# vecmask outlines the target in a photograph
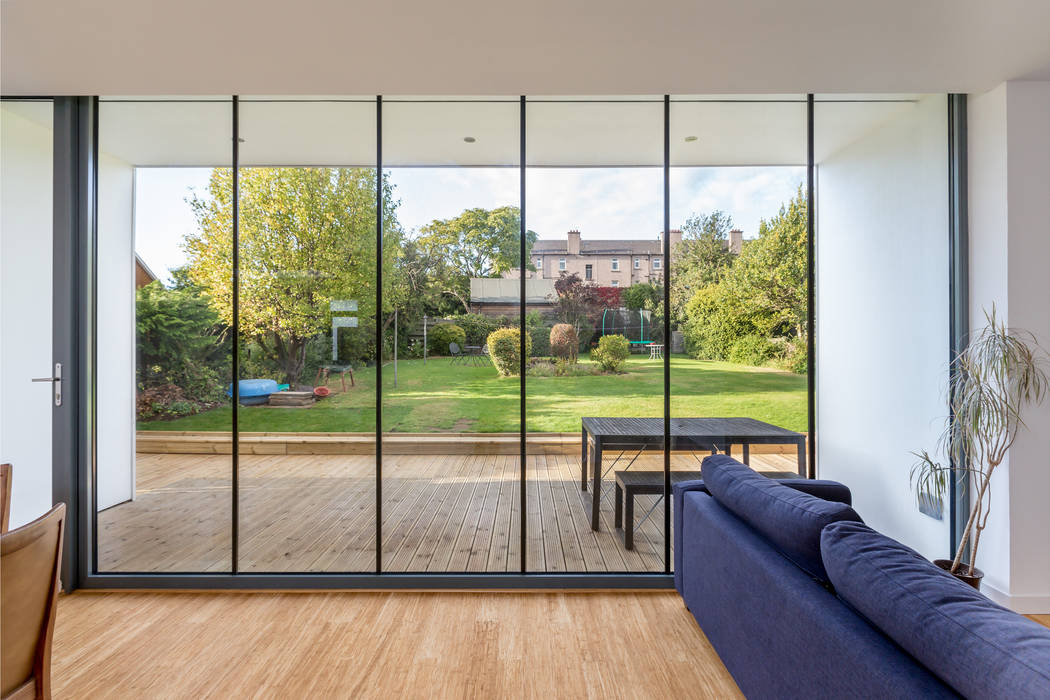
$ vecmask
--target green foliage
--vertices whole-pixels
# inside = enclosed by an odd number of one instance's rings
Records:
[[[476,313],[453,315],[454,322],[465,331],[467,343],[473,345],[484,345],[489,334],[507,324],[506,319],[502,317],[498,318]]]
[[[495,331],[488,336],[487,343],[490,356],[494,365],[501,376],[510,376],[518,374],[520,369],[520,351],[521,335],[518,328],[504,328]],[[525,358],[527,362],[532,349],[532,338],[527,334],[525,338],[526,356]]]
[[[684,307],[699,289],[718,283],[734,262],[734,256],[728,246],[728,234],[732,226],[732,218],[724,212],[716,210],[710,214],[694,214],[688,218],[682,228],[683,236],[681,243],[672,251],[671,284],[672,321],[677,327],[686,320]]]
[[[621,291],[621,302],[625,308],[632,310],[654,310],[661,303],[663,293],[661,285],[649,283],[636,283]]]
[[[551,352],[550,335],[545,326],[527,326],[528,335],[529,335],[532,349],[530,354],[543,357],[550,356]]]
[[[273,356],[288,383],[297,384],[305,368],[307,344],[311,337],[331,331],[331,300],[358,300],[360,318],[375,317],[376,217],[376,171],[369,168],[243,168],[240,173],[240,319],[242,335],[255,339],[263,353]],[[227,325],[232,323],[232,213],[231,170],[221,168],[213,170],[205,197],[194,195],[191,199],[199,229],[185,237],[189,281],[206,292],[214,309]],[[383,265],[390,273],[384,275],[384,296],[391,312],[404,288],[395,261],[400,254],[402,233],[395,216],[396,200],[388,195],[383,213],[386,220]]]
[[[434,221],[422,227],[415,244],[421,257],[429,261],[426,268],[429,276],[428,285],[437,287],[438,293],[452,295],[460,302],[465,312],[469,312],[469,278],[499,277],[520,265],[520,210],[513,206],[505,206],[490,210],[475,208],[466,210],[454,218]],[[526,255],[537,238],[536,232],[528,231],[526,235]]]
[[[157,280],[136,291],[137,382],[140,392],[156,389],[149,400],[139,406],[141,415],[174,416],[191,413],[223,401],[224,384],[228,379],[230,345],[225,336],[225,329],[207,299],[190,290],[167,289]]]
[[[630,346],[627,338],[621,335],[608,335],[601,337],[596,348],[592,350],[589,358],[605,371],[610,372],[618,372],[625,364],[630,352]]]
[[[569,324],[561,323],[553,326],[550,331],[549,336],[549,341],[551,352],[555,357],[570,363],[577,362],[579,347],[579,337],[575,329]]]
[[[537,377],[572,377],[596,375],[601,374],[601,369],[594,364],[573,363],[561,358],[554,360],[536,358],[530,364],[527,370],[527,375]]]
[[[779,354],[781,348],[767,337],[753,334],[740,337],[734,342],[729,352],[729,360],[735,363],[756,366],[763,366]]]
[[[465,330],[460,325],[445,323],[436,325],[428,330],[428,350],[431,354],[438,355],[447,355],[451,354],[449,349],[450,343],[457,343],[461,348],[465,345],[467,336]]]

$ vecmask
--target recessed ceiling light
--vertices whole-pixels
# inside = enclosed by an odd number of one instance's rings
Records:
[[[476,138],[472,136],[467,136],[463,138],[463,141],[467,143],[474,143],[476,142]]]
[[[694,135],[690,135],[685,137],[685,142],[694,142],[698,140],[698,137]]]

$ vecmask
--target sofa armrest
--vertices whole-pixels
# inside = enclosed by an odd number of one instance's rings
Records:
[[[683,507],[685,494],[693,492],[709,493],[702,480],[680,482],[672,485],[673,508],[674,566],[674,576],[675,588],[682,593],[682,556],[684,551],[683,540]],[[777,481],[787,486],[825,500],[852,505],[851,493],[848,487],[838,482],[827,480],[814,480],[799,478],[797,479],[782,479]]]

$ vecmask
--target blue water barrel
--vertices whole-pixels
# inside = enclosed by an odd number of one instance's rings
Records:
[[[278,386],[276,381],[267,379],[246,379],[239,381],[239,395],[240,403],[247,406],[264,404],[268,401],[270,394],[278,392]],[[227,391],[227,396],[232,397],[232,392],[233,386],[231,382]]]

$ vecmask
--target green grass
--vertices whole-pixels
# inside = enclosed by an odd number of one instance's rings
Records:
[[[500,378],[491,364],[479,367],[459,364],[451,366],[446,358],[433,358],[424,367],[423,360],[399,360],[397,388],[393,384],[393,365],[388,363],[383,370],[383,419],[385,432],[511,432],[519,430],[519,377]],[[671,416],[706,417],[751,417],[797,431],[806,431],[806,377],[777,371],[675,356],[671,358]],[[526,377],[528,430],[535,432],[578,432],[581,416],[657,417],[662,415],[663,361],[632,356],[623,374],[564,377]],[[242,407],[238,415],[242,432],[367,432],[375,429],[375,368],[364,368],[355,372],[356,386],[346,394],[338,393],[307,408]],[[232,411],[225,407],[170,421],[139,422],[138,429],[184,431],[229,431]],[[335,390],[340,382],[335,378],[329,385]]]

